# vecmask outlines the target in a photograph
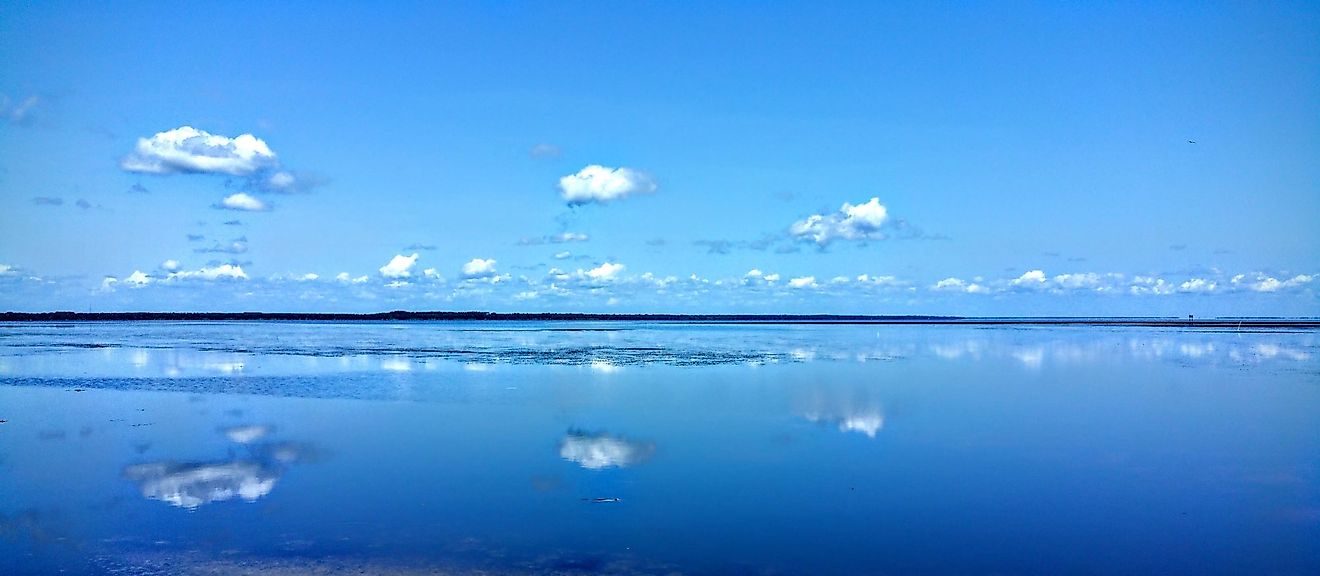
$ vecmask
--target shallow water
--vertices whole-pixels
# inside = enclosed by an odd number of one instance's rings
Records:
[[[889,573],[1320,573],[1320,335],[1312,331],[1236,332],[1139,328],[894,326],[702,325],[619,323],[144,323],[0,324],[0,552],[0,573],[331,573],[667,573],[828,574]]]

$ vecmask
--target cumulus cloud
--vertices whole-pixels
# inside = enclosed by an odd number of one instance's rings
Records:
[[[136,270],[121,282],[128,284],[133,287],[142,287],[150,284],[153,280],[150,276],[143,272],[138,270]]]
[[[368,276],[364,275],[353,277],[347,272],[341,272],[334,278],[338,281],[343,283],[360,284],[367,282],[369,280]]]
[[[1058,287],[1064,289],[1095,289],[1101,287],[1102,283],[1100,275],[1093,273],[1072,273],[1055,275],[1052,279],[1053,283]]]
[[[939,281],[932,286],[932,289],[936,291],[942,291],[963,292],[971,294],[985,294],[990,292],[989,288],[974,281],[968,282],[956,277],[950,277]]]
[[[654,192],[658,187],[649,176],[632,168],[621,167],[616,169],[599,165],[589,165],[575,174],[560,177],[559,186],[562,198],[570,205],[581,205],[591,203],[604,203],[634,195]]]
[[[419,256],[419,253],[414,253],[410,256],[396,255],[385,265],[379,268],[380,275],[386,278],[406,278],[412,276],[410,271],[415,264]]]
[[[1178,289],[1180,292],[1193,293],[1207,293],[1214,292],[1217,287],[1217,282],[1200,278],[1194,278],[1186,281],[1181,284]]]
[[[1136,295],[1166,295],[1174,293],[1176,287],[1171,283],[1167,282],[1163,279],[1149,276],[1135,276],[1129,288],[1129,293]]]
[[[1043,287],[1046,283],[1047,279],[1045,273],[1041,270],[1030,270],[1010,282],[1011,286],[1030,288],[1036,288]]]
[[[242,211],[260,212],[269,210],[270,206],[266,202],[245,193],[240,192],[224,197],[218,204],[214,205],[215,208]]]
[[[124,284],[131,288],[140,288],[154,284],[169,284],[177,281],[198,280],[212,281],[217,280],[244,280],[248,278],[240,266],[229,264],[224,264],[192,271],[182,270],[168,272],[162,276],[152,276],[138,270],[121,280],[109,275],[102,280],[101,290],[112,291],[117,284]]]
[[[594,280],[612,280],[616,278],[620,272],[625,269],[625,265],[617,263],[606,262],[597,267],[586,271],[586,276]]]
[[[827,246],[836,239],[853,240],[878,240],[886,238],[884,227],[889,220],[887,208],[879,202],[876,196],[866,202],[854,205],[845,201],[838,211],[830,214],[815,214],[792,224],[789,229],[789,234],[796,239],[813,242],[820,246]]]
[[[212,267],[203,267],[194,271],[179,271],[170,274],[166,279],[189,279],[212,280],[228,279],[237,280],[245,280],[249,278],[240,266],[232,264],[222,264]]]
[[[181,266],[177,260],[172,259],[168,259],[161,264],[161,268],[167,271],[171,272],[179,270]]]
[[[233,138],[213,134],[188,126],[157,133],[149,138],[139,138],[134,152],[122,160],[121,167],[130,172],[161,174],[186,173],[218,173],[239,176],[246,176],[276,164],[276,155],[264,141],[250,134],[243,134]]]
[[[813,288],[817,286],[815,276],[805,276],[803,277],[798,277],[790,279],[788,285],[792,288]]]
[[[653,444],[630,441],[622,437],[605,434],[591,434],[571,429],[560,442],[559,453],[561,458],[575,463],[584,469],[597,470],[613,467],[627,467],[645,461],[654,451]]]
[[[497,261],[493,259],[487,259],[475,258],[462,265],[461,270],[463,277],[471,279],[491,277],[497,273],[495,266]]]
[[[1258,292],[1268,293],[1297,288],[1310,283],[1314,278],[1310,275],[1297,275],[1291,278],[1283,280],[1279,280],[1273,277],[1258,274],[1255,280],[1246,283],[1249,289]],[[1242,283],[1244,276],[1240,275],[1232,280],[1235,284]]]

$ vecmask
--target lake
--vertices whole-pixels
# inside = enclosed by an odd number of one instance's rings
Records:
[[[119,322],[0,324],[0,573],[227,574],[354,573],[611,574],[799,574],[1320,573],[1320,334],[1314,331],[1244,331],[1127,327],[920,326],[518,322]]]

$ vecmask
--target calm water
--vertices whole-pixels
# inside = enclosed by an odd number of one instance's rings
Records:
[[[0,573],[287,574],[310,568],[326,573],[621,573],[866,574],[977,573],[1320,573],[1320,334],[1313,332],[1224,332],[1154,329],[486,323],[159,323],[0,325],[0,500]]]

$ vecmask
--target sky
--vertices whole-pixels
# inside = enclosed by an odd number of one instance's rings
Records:
[[[0,4],[0,311],[368,311],[404,309],[573,312],[938,314],[996,316],[1318,316],[1320,300],[1320,3],[976,3],[631,3],[226,3],[199,7],[123,2]]]

